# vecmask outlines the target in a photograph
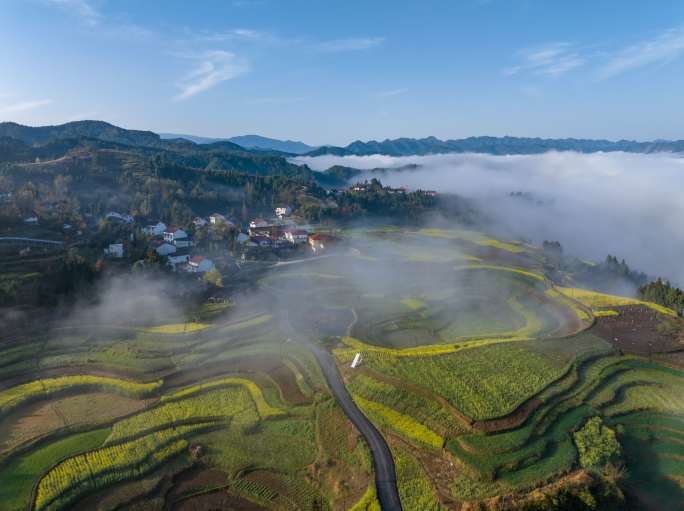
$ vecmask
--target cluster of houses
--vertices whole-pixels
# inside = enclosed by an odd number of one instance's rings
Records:
[[[275,209],[275,216],[269,220],[262,218],[256,218],[249,222],[248,235],[240,242],[244,242],[246,252],[253,252],[261,250],[268,250],[297,249],[308,245],[315,254],[333,246],[336,240],[332,235],[313,233],[310,225],[299,225],[290,219],[291,211],[290,207],[280,207]]]
[[[160,221],[142,228],[142,233],[153,238],[151,245],[157,254],[166,258],[169,266],[175,271],[181,270],[191,273],[203,273],[214,269],[214,263],[208,258],[198,255],[191,255],[191,251],[194,246],[194,242],[187,231],[179,226],[168,226],[164,222]],[[123,258],[125,254],[124,243],[111,243],[104,251],[105,256],[113,258]],[[109,221],[113,221],[128,224],[134,224],[134,219],[130,215],[111,212],[104,217]]]
[[[206,218],[198,217],[192,221],[194,233],[209,226],[221,226],[231,231],[233,238],[242,249],[243,255],[253,256],[285,250],[301,249],[308,246],[314,254],[318,254],[334,246],[338,240],[335,236],[322,233],[312,233],[313,229],[308,225],[298,225],[291,217],[292,211],[289,206],[275,208],[273,217],[268,219],[256,218],[250,221],[244,233],[240,227],[220,213],[214,213]],[[181,226],[172,226],[161,221],[142,227],[142,233],[152,239],[151,246],[159,256],[165,257],[168,265],[175,271],[184,271],[190,273],[204,273],[212,270],[215,266],[213,261],[205,256],[192,254],[195,243],[187,229]],[[125,256],[125,247],[123,243],[112,243],[104,250],[106,257],[121,258]],[[134,220],[130,215],[111,212],[104,217],[109,221],[133,224]]]

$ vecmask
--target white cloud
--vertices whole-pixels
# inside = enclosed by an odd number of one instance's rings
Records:
[[[642,41],[623,49],[608,60],[599,73],[601,78],[608,78],[630,70],[649,65],[673,61],[684,53],[684,26],[666,30],[653,39]]]
[[[205,52],[195,58],[199,62],[194,69],[184,77],[179,84],[181,91],[173,100],[179,101],[187,99],[195,95],[208,90],[225,81],[233,79],[246,73],[249,71],[249,65],[245,60],[237,57],[234,53],[221,50],[214,50]]]
[[[12,114],[32,110],[46,106],[52,103],[52,99],[43,99],[41,100],[32,100],[22,101],[10,104],[0,105],[0,114]]]
[[[407,93],[409,89],[407,88],[397,88],[399,89],[395,89],[383,91],[377,93],[377,97],[382,98],[391,97],[401,95]]]
[[[684,251],[684,202],[681,197],[684,186],[684,156],[664,152],[657,154],[549,152],[544,154],[501,156],[482,154],[453,154],[396,158],[384,155],[299,157],[292,160],[297,163],[304,163],[316,170],[326,169],[335,164],[362,169],[397,167],[413,164],[419,165],[418,170],[375,174],[384,184],[451,192],[480,201],[489,216],[497,220],[494,225],[509,235],[526,237],[536,241],[559,240],[569,254],[601,261],[609,253],[625,259],[629,265],[653,276],[664,276],[684,286],[684,267],[681,262]],[[535,200],[527,201],[509,197],[515,191],[530,192]]]
[[[365,50],[381,45],[386,40],[382,37],[363,37],[361,38],[347,38],[324,41],[316,44],[316,48],[321,52],[330,53]]]
[[[520,63],[504,70],[504,74],[509,75],[513,75],[525,72],[529,72],[537,75],[548,76],[559,76],[581,66],[585,63],[585,59],[571,44],[564,42],[557,42],[547,44],[541,47],[525,50],[518,52],[518,56]]]
[[[95,25],[101,20],[101,15],[88,0],[47,0],[48,3],[57,6],[74,14],[81,18],[86,23],[90,25]]]

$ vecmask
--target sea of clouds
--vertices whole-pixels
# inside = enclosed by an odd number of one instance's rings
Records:
[[[654,276],[661,276],[684,285],[684,156],[668,153],[657,154],[549,152],[544,154],[496,156],[483,154],[454,154],[404,157],[392,157],[383,155],[298,157],[294,161],[322,171],[333,165],[342,165],[370,171],[359,178],[379,177],[385,185],[450,192],[477,200],[495,221],[495,228],[511,236],[527,238],[537,242],[547,239],[560,241],[567,252],[586,259],[601,260],[609,253],[626,259],[630,266]],[[420,165],[419,169],[371,174],[370,169],[403,167],[410,164]],[[509,196],[511,192],[523,192],[529,194],[527,199]]]

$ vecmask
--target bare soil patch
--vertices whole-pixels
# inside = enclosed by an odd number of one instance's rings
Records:
[[[666,317],[643,305],[629,305],[611,308],[620,314],[616,316],[598,317],[592,332],[610,342],[618,349],[624,352],[642,355],[650,355],[656,353],[669,353],[679,351],[684,351],[684,343],[683,326],[681,320]]]

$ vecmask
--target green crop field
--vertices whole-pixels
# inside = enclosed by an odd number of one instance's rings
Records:
[[[619,467],[597,467],[594,474],[621,473],[620,486],[646,499],[652,509],[667,509],[667,504],[684,500],[684,372],[673,364],[671,368],[613,348],[613,339],[594,324],[615,319],[612,308],[637,303],[633,299],[555,286],[542,250],[514,240],[498,240],[469,230],[386,228],[344,230],[351,249],[334,256],[289,261],[284,264],[258,263],[225,301],[190,304],[175,316],[153,322],[86,324],[82,321],[61,321],[56,328],[0,340],[0,506],[9,511],[87,509],[99,498],[113,509],[263,509],[380,511],[370,452],[361,436],[332,397],[311,346],[330,351],[353,401],[386,439],[394,457],[403,509],[444,510],[503,495],[511,502],[523,502],[530,490],[553,492],[555,483],[582,478],[575,433],[597,416],[613,432],[620,447]],[[653,313],[666,314],[674,326],[680,320],[650,303]],[[360,352],[361,366],[352,369],[349,363]]]
[[[374,370],[420,385],[442,396],[465,415],[476,420],[501,416],[511,411],[531,395],[541,390],[563,373],[565,367],[532,350],[508,343],[504,343],[460,352],[429,357],[393,357],[369,358],[368,365]]]

